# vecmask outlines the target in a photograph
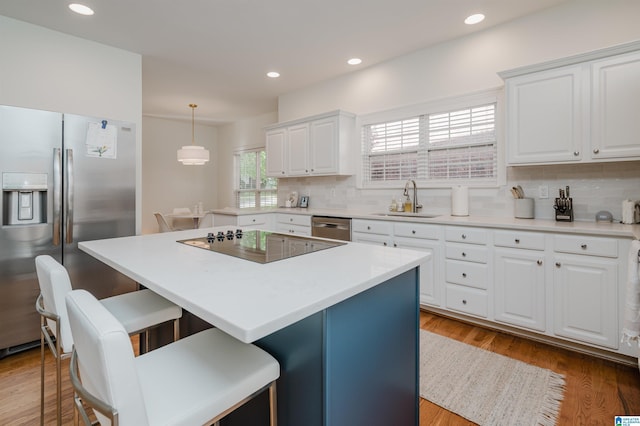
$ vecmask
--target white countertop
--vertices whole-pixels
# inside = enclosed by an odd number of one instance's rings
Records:
[[[320,215],[361,219],[406,222],[426,223],[446,225],[474,226],[492,228],[516,229],[532,231],[571,233],[640,239],[640,224],[635,225],[589,221],[559,222],[548,219],[519,219],[507,217],[470,216],[460,217],[446,215],[442,215],[432,218],[409,217],[403,216],[380,216],[381,211],[373,212],[365,212],[361,210],[300,208],[266,208],[246,209],[228,208],[218,209],[211,211],[215,214],[238,215],[281,213],[311,215]]]
[[[199,317],[244,342],[252,342],[344,300],[413,268],[430,256],[425,252],[353,243],[266,264],[261,264],[179,243],[175,240],[206,236],[207,232],[216,232],[224,228],[208,228],[84,242],[78,243],[81,249],[157,293],[178,304]]]

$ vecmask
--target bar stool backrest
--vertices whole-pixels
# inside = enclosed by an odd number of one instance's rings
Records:
[[[148,425],[148,420],[142,393],[137,377],[133,350],[129,336],[123,326],[95,297],[85,290],[74,290],[67,295],[66,303],[77,354],[79,371],[84,388],[98,398],[117,410],[120,425]],[[96,415],[102,425],[109,425],[109,420],[96,411]]]
[[[60,332],[61,336],[54,336],[60,340],[60,345],[64,353],[71,353],[73,345],[73,340],[69,323],[65,303],[65,295],[72,290],[70,279],[66,268],[59,263],[52,257],[48,255],[41,255],[36,257],[35,261],[38,280],[45,310],[59,316],[60,318]],[[56,326],[52,320],[47,319],[48,326],[53,334],[56,335]]]

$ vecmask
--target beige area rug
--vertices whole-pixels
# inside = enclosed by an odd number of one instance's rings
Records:
[[[479,425],[555,425],[564,392],[564,377],[560,374],[429,332],[420,329],[420,396]]]

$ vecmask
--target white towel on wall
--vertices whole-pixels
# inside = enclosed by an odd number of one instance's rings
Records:
[[[640,346],[640,258],[640,240],[632,240],[628,257],[628,270],[624,321],[622,341],[630,345],[633,340]]]

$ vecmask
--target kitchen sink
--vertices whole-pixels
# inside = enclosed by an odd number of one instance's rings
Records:
[[[385,212],[383,213],[372,213],[376,216],[395,217],[420,218],[435,218],[440,216],[440,215],[424,213],[401,212]]]

